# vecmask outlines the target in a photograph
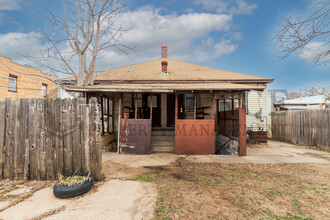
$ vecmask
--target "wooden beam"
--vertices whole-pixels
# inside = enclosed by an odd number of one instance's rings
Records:
[[[124,106],[123,93],[121,93],[121,118],[124,118]]]
[[[241,97],[242,99],[241,95],[241,91],[239,94],[239,108],[241,108]]]
[[[211,119],[215,119],[215,114],[216,110],[215,112],[216,104],[215,93],[213,93],[213,99],[211,109]]]
[[[175,120],[179,119],[178,118],[178,94],[175,94]]]
[[[198,95],[194,94],[194,120],[196,120],[197,108],[197,96]]]
[[[102,96],[100,97],[101,101],[100,99],[101,107],[101,112],[100,110],[101,114],[101,118],[102,128],[101,134],[104,135],[105,131],[104,133],[104,116],[103,107],[104,109],[103,97]]]
[[[153,99],[153,95],[151,95],[150,98],[151,99],[150,102],[150,118],[152,124],[152,117],[153,105],[153,101],[152,103]]]
[[[135,119],[137,119],[137,93],[135,93]]]
[[[243,108],[239,108],[239,155],[241,156],[245,156],[247,155],[246,148],[246,113],[244,109]]]
[[[234,98],[232,98],[232,134],[230,135],[234,136],[234,107],[235,101],[234,103]]]

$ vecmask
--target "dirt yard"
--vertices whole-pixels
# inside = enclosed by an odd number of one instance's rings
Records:
[[[14,181],[4,180],[0,181],[0,219],[129,219],[330,219],[329,185],[330,181],[330,153],[308,149],[306,147],[296,146],[279,142],[270,141],[267,145],[249,145],[247,157],[213,155],[197,156],[188,156],[169,154],[131,155],[119,155],[115,153],[103,153],[102,173],[105,175],[103,181],[97,182],[90,192],[82,196],[70,199],[57,199],[52,192],[52,187],[56,181]]]
[[[148,171],[136,176],[133,180],[156,183],[159,194],[155,209],[155,218],[160,219],[307,219],[330,219],[330,203],[329,196],[330,164],[248,164],[200,163],[192,163],[181,157],[174,163],[168,166],[147,167]]]

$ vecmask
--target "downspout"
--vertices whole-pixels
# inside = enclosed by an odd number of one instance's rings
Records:
[[[117,146],[117,154],[119,154],[119,146],[120,132],[120,126],[121,112],[121,101],[122,101],[120,97],[119,102],[119,107],[118,122],[118,131]]]

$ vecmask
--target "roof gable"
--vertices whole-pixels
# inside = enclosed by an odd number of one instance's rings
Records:
[[[240,81],[273,81],[272,79],[263,77],[229,71],[224,70],[190,63],[176,60],[172,59],[166,59],[168,63],[168,74],[164,75],[161,74],[161,63],[164,59],[156,59],[158,60],[149,61],[132,65],[122,67],[98,72],[94,73],[94,80],[102,80],[125,81],[194,81]]]

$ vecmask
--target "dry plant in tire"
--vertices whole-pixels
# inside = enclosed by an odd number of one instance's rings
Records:
[[[59,181],[54,185],[53,190],[54,195],[59,198],[69,198],[78,196],[82,195],[86,193],[90,190],[93,185],[93,181],[94,179],[90,172],[85,174],[75,173],[72,175],[67,177],[63,177],[60,173],[59,176]]]
[[[58,183],[62,185],[69,186],[71,186],[81,184],[87,181],[91,181],[92,179],[90,171],[87,176],[78,175],[77,176],[75,172],[73,175],[66,177],[59,173],[58,176]]]

